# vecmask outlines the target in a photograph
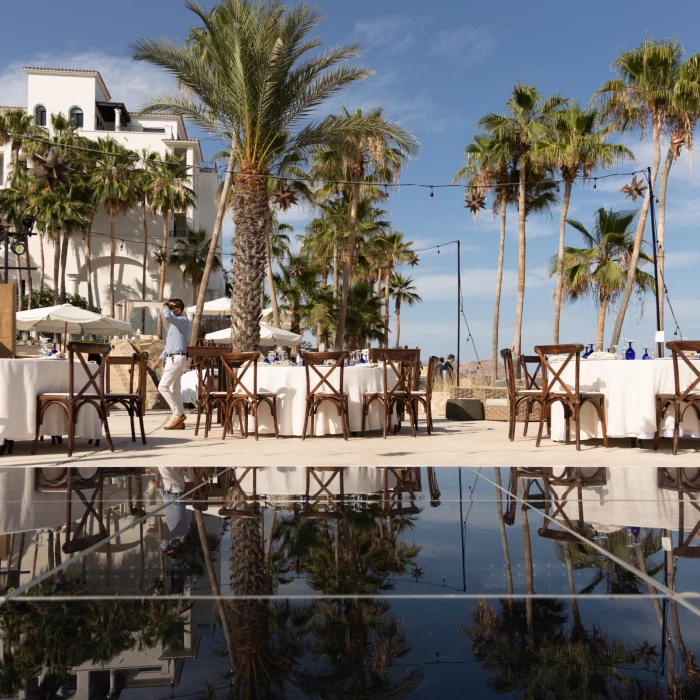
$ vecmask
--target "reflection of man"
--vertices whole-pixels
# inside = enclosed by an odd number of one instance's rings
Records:
[[[182,550],[182,541],[187,534],[188,530],[185,502],[177,499],[185,492],[185,481],[180,469],[173,467],[158,467],[161,483],[160,487],[154,479],[150,482],[157,490],[165,506],[164,510],[167,532],[160,543],[161,551],[170,556],[175,556]]]
[[[163,373],[158,387],[159,391],[170,407],[173,413],[172,421],[164,428],[168,430],[177,430],[184,429],[186,417],[184,413],[181,391],[181,376],[185,369],[187,361],[187,347],[190,331],[190,322],[184,314],[184,301],[176,298],[164,303],[162,310],[162,316],[169,324],[164,351],[152,366],[154,369],[163,364]]]

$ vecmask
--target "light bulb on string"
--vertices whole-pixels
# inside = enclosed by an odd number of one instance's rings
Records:
[[[429,198],[432,203],[434,200],[434,195],[433,186],[430,186],[430,194]]]
[[[596,190],[597,186],[597,178],[594,178],[593,190]]]
[[[440,255],[440,248],[438,245],[437,250],[437,255]]]
[[[119,250],[122,251],[124,250],[124,243],[125,242],[121,241],[119,246]]]

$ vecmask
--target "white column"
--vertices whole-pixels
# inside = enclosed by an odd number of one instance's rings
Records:
[[[70,293],[75,295],[79,294],[79,273],[68,273],[67,276],[69,281],[70,287]]]
[[[121,109],[119,108],[115,108],[114,113],[115,111],[115,131],[121,131]]]

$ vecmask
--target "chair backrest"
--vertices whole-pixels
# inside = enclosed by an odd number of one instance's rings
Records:
[[[130,356],[111,356],[107,358],[106,383],[106,389],[107,393],[111,393],[111,374],[110,369],[115,366],[126,367],[129,376],[128,389],[128,393],[135,394],[142,400],[145,398],[148,352],[136,352]]]
[[[320,393],[329,393],[342,400],[344,392],[344,363],[347,357],[347,353],[343,351],[311,352],[306,351],[299,351],[304,362],[306,371],[306,387],[307,397]],[[334,372],[338,373],[339,380],[337,389],[330,380]],[[324,365],[329,361],[334,363],[331,365]]]
[[[531,356],[520,354],[520,363],[523,370],[526,390],[541,389],[541,375],[542,366],[540,357],[536,355]],[[530,365],[534,365],[534,371],[530,370]]]
[[[378,360],[383,363],[384,385],[384,392],[387,396],[398,395],[409,395],[414,387],[415,378],[418,372],[418,364],[420,360],[420,352],[417,348],[413,350],[393,349],[379,349]],[[396,378],[394,386],[389,389],[389,368],[393,371]]]
[[[515,392],[515,371],[512,350],[509,348],[505,348],[500,351],[500,353],[504,363],[506,384],[511,405],[515,400],[516,395]]]
[[[95,396],[104,397],[105,387],[105,373],[107,365],[106,359],[110,352],[111,348],[110,344],[72,342],[67,345],[69,365],[69,395],[71,399],[79,399],[89,396]],[[76,391],[75,380],[75,361],[79,361],[87,376],[85,384]],[[94,366],[89,365],[88,355],[99,357]]]
[[[227,353],[219,356],[220,366],[220,374],[223,378],[225,388],[228,396],[242,396],[246,398],[254,399],[257,394],[257,363],[260,356],[260,352],[254,351],[252,352]]]
[[[219,357],[231,351],[229,347],[223,346],[216,347],[204,346],[188,346],[187,351],[188,358],[192,363],[194,369],[197,373],[198,379],[198,392],[200,397],[213,389],[213,383],[215,375],[219,365]]]
[[[196,343],[195,347],[210,347],[215,346],[215,341],[204,338],[198,338],[197,340],[196,338]]]
[[[697,388],[700,383],[700,366],[685,355],[685,352],[700,352],[700,341],[670,341],[666,343],[666,347],[672,351],[672,356],[674,372],[675,394],[677,400],[684,400],[692,393],[700,393]],[[688,385],[682,389],[680,379],[680,368],[682,362],[685,365],[694,377]]]
[[[435,380],[436,370],[438,359],[436,356],[430,356],[429,358],[427,371],[426,378],[426,396],[427,402],[431,400],[433,384]]]
[[[542,362],[542,391],[545,398],[552,393],[564,394],[568,400],[578,402],[579,398],[580,355],[583,348],[583,344],[566,344],[564,345],[547,345],[535,346],[535,351]],[[573,359],[575,373],[573,390],[562,380],[562,374]],[[547,357],[548,355],[565,356],[559,368],[554,368],[550,363]],[[551,381],[549,377],[550,371],[552,376]]]

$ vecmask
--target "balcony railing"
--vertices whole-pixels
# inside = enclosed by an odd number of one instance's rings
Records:
[[[169,237],[176,238],[183,238],[187,236],[187,229],[174,229],[169,231]]]

